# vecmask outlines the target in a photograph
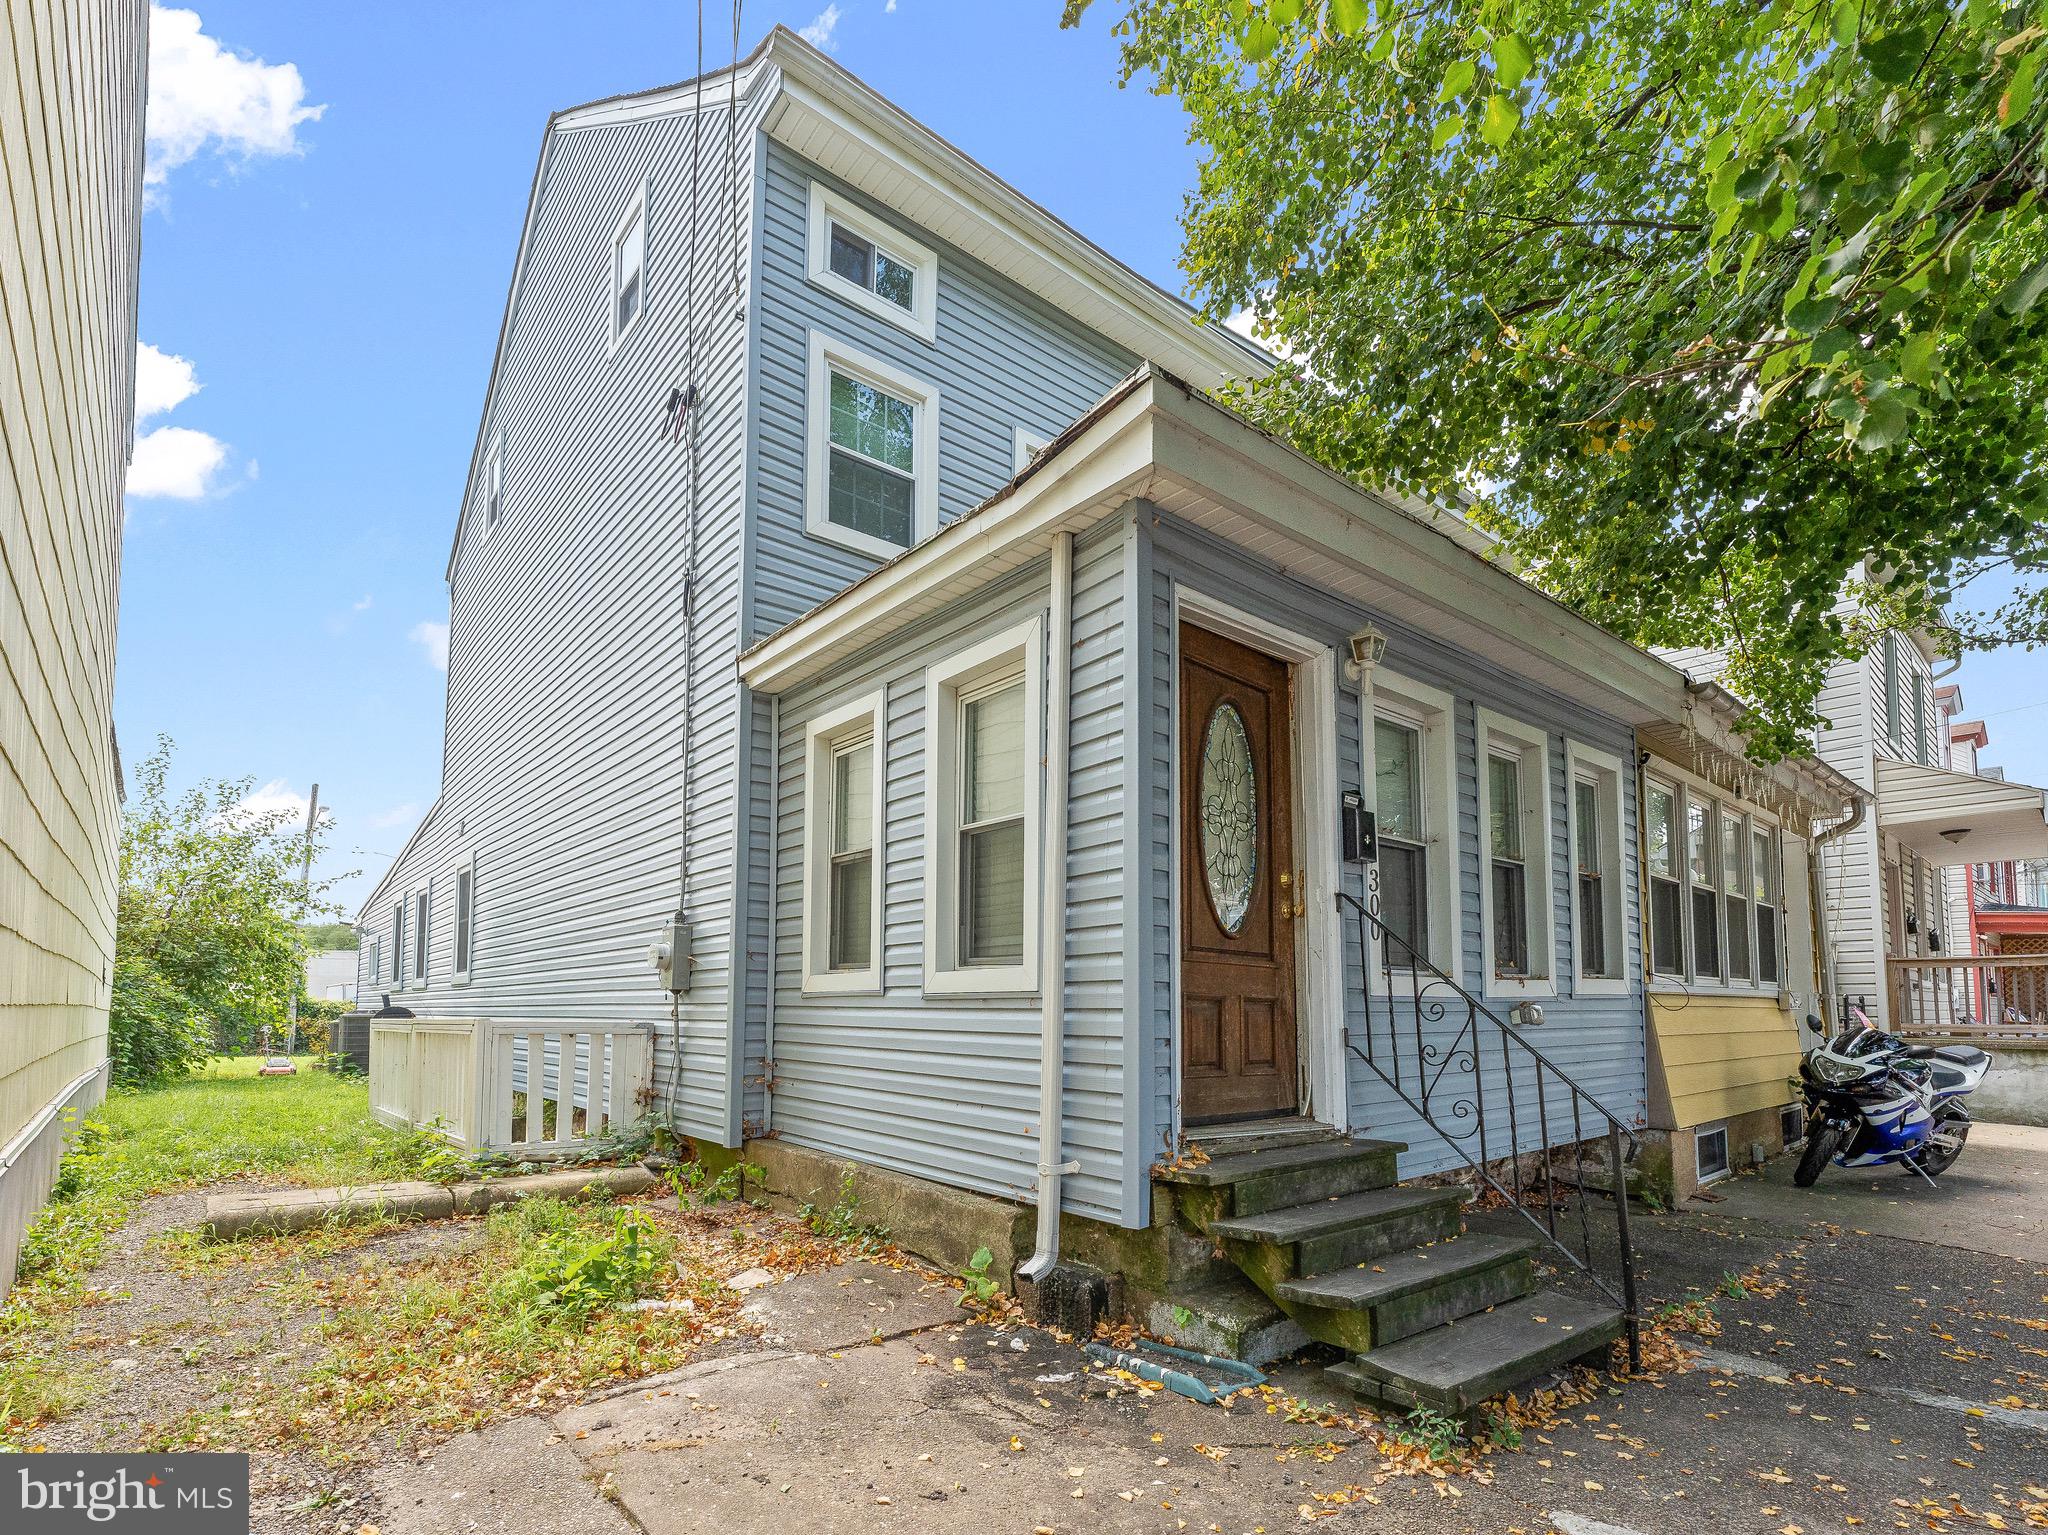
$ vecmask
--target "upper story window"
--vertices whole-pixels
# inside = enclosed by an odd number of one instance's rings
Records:
[[[1546,994],[1554,990],[1554,933],[1551,888],[1549,772],[1547,735],[1538,729],[1483,709],[1478,711],[1478,757],[1481,764],[1482,822],[1481,832],[1484,975],[1488,991],[1503,995]]]
[[[820,715],[807,725],[805,762],[804,987],[808,993],[882,990],[883,862],[886,855],[883,740],[884,696],[877,692]]]
[[[1042,718],[1043,620],[1037,615],[928,672],[925,701],[927,794],[926,991],[956,994],[1027,992],[1037,989],[1039,829],[1043,781]]]
[[[1451,696],[1378,668],[1373,672],[1371,690],[1370,770],[1380,838],[1379,877],[1379,919],[1391,936],[1387,964],[1407,969],[1416,955],[1448,973],[1455,968],[1457,882],[1453,866],[1456,790]]]
[[[627,208],[614,233],[611,253],[612,339],[615,346],[632,328],[644,310],[646,238],[645,222],[646,194],[644,184]]]
[[[893,557],[936,529],[938,391],[880,361],[813,331],[809,376],[806,527],[811,534],[881,558]]]
[[[1898,640],[1896,632],[1887,630],[1884,635],[1883,652],[1884,724],[1884,738],[1896,757],[1901,752],[1902,718],[1901,673]]]
[[[501,518],[503,507],[503,469],[502,434],[493,434],[485,467],[485,492],[486,532],[494,530]]]
[[[1913,704],[1912,709],[1913,757],[1921,765],[1931,766],[1934,762],[1929,716],[1928,678],[1916,670],[1913,677]]]
[[[1569,741],[1566,748],[1572,794],[1569,809],[1573,873],[1575,991],[1588,995],[1624,990],[1627,973],[1623,915],[1621,758]]]
[[[815,180],[811,185],[809,209],[809,278],[815,283],[879,317],[928,341],[936,339],[937,260],[934,253]]]

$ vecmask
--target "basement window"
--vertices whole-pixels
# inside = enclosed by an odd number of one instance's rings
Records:
[[[1781,1110],[1781,1133],[1784,1145],[1788,1148],[1803,1140],[1806,1134],[1806,1116],[1803,1107],[1798,1104],[1787,1104]]]
[[[1696,1176],[1698,1183],[1704,1184],[1726,1176],[1730,1170],[1727,1127],[1723,1125],[1695,1131]]]

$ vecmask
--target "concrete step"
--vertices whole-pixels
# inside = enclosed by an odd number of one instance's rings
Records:
[[[1444,1324],[1330,1367],[1327,1373],[1361,1399],[1377,1405],[1406,1409],[1420,1405],[1463,1418],[1488,1397],[1521,1385],[1547,1371],[1594,1354],[1603,1358],[1607,1347],[1623,1330],[1624,1317],[1618,1309],[1596,1305],[1553,1290],[1520,1298],[1463,1320]]]
[[[1211,1233],[1232,1244],[1278,1249],[1291,1256],[1285,1273],[1274,1275],[1274,1283],[1370,1261],[1392,1252],[1456,1234],[1467,1191],[1460,1187],[1396,1186],[1218,1220],[1212,1224]]]
[[[1284,1281],[1276,1287],[1275,1298],[1316,1339],[1355,1351],[1378,1348],[1526,1295],[1533,1286],[1532,1242],[1476,1233],[1425,1245],[1312,1277]]]
[[[1398,1155],[1406,1147],[1392,1142],[1343,1139],[1273,1147],[1218,1157],[1200,1165],[1161,1172],[1161,1180],[1184,1186],[1180,1203],[1205,1229],[1218,1218],[1256,1215],[1290,1206],[1393,1185]]]

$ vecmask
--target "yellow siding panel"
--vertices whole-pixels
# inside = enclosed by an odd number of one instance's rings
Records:
[[[1772,999],[1695,996],[1652,995],[1649,1003],[1655,1058],[1662,1073],[1661,1087],[1679,1127],[1703,1124],[1791,1101],[1790,1078],[1796,1074],[1800,1053],[1796,1023]]]

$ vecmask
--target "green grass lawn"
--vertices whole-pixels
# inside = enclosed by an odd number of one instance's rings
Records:
[[[202,1073],[163,1086],[113,1093],[80,1131],[62,1167],[52,1201],[26,1236],[9,1311],[49,1301],[75,1289],[98,1261],[108,1235],[122,1225],[136,1201],[146,1196],[243,1177],[275,1182],[330,1184],[400,1178],[413,1173],[423,1138],[389,1130],[370,1119],[366,1080],[313,1071],[303,1057],[296,1076],[264,1079],[255,1075],[263,1057],[217,1057]]]

